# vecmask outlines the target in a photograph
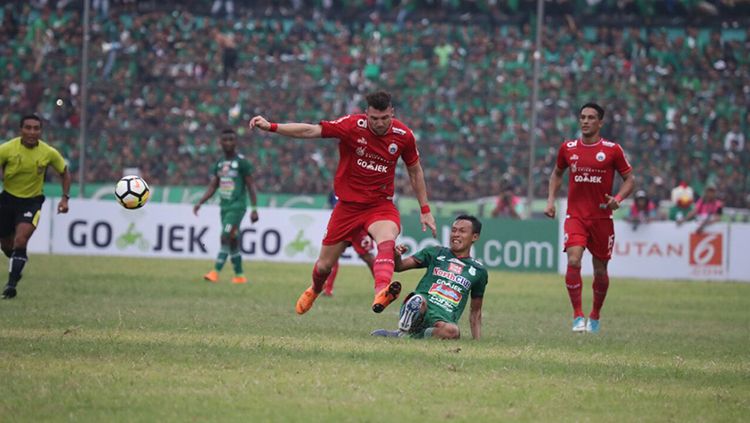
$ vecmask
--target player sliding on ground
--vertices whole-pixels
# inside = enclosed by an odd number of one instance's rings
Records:
[[[401,255],[406,251],[405,245],[399,245],[396,250],[395,270],[399,272],[415,268],[428,268],[415,290],[405,300],[399,315],[398,330],[390,331],[382,328],[372,332],[372,336],[398,337],[409,336],[416,338],[458,339],[460,335],[458,323],[467,302],[471,297],[470,316],[470,327],[473,339],[479,339],[481,335],[481,311],[485,289],[488,282],[488,273],[481,263],[470,257],[471,246],[479,239],[482,224],[475,216],[461,215],[453,222],[450,239],[450,248],[435,246],[426,248],[407,258],[401,259]]]
[[[296,123],[271,123],[261,116],[254,116],[249,123],[250,128],[256,128],[294,138],[335,138],[339,140],[339,152],[340,158],[334,181],[334,190],[339,199],[330,217],[320,253],[312,271],[312,285],[303,292],[296,304],[296,312],[303,315],[312,307],[333,267],[337,262],[352,236],[364,228],[376,242],[378,250],[373,266],[375,278],[375,297],[371,307],[374,312],[380,313],[400,295],[401,285],[398,281],[393,281],[395,240],[400,232],[400,214],[393,203],[395,170],[399,157],[405,162],[413,190],[421,207],[420,221],[424,232],[428,227],[436,237],[436,225],[428,204],[425,182],[413,133],[407,126],[395,119],[390,94],[380,91],[367,96],[367,108],[364,114],[348,115],[332,121],[322,121],[318,124]]]

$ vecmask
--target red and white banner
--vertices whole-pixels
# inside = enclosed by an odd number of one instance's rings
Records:
[[[612,258],[608,266],[610,276],[655,279],[730,280],[750,282],[750,264],[746,254],[750,249],[750,224],[740,223],[717,223],[709,226],[701,232],[697,232],[698,223],[690,222],[680,225],[673,222],[654,222],[640,225],[636,228],[626,221],[616,220],[615,225],[615,235]],[[564,238],[563,219],[560,220],[560,249],[559,272],[564,274],[567,264],[567,254],[562,251]],[[583,258],[582,274],[592,275],[591,255],[586,251]]]

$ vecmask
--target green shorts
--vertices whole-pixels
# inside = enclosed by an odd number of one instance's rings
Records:
[[[222,229],[221,236],[229,235],[233,228],[235,227],[239,228],[239,226],[246,212],[246,208],[229,208],[225,209],[223,207],[220,211]]]

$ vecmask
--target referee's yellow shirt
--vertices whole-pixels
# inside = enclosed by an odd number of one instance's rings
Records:
[[[27,198],[41,195],[47,167],[52,166],[58,173],[62,173],[66,167],[65,160],[55,148],[40,139],[37,146],[33,148],[28,148],[22,145],[21,137],[16,137],[0,145],[0,166],[3,170],[3,182],[4,190],[16,197]]]

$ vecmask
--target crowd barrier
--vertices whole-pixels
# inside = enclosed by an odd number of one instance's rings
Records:
[[[56,214],[57,198],[45,202],[38,228],[29,245],[29,252],[61,254],[213,259],[218,252],[220,231],[219,208],[214,205],[204,205],[196,217],[190,204],[153,203],[137,210],[126,210],[113,201],[89,199],[70,199],[70,213]],[[616,221],[616,230],[610,274],[617,277],[660,278],[750,281],[750,262],[742,254],[750,245],[750,223],[718,223],[701,234],[695,233],[696,224],[690,223],[678,227],[673,222],[658,222],[640,226],[636,231],[626,222]],[[566,261],[562,248],[562,222],[550,220],[532,220],[528,221],[485,219],[481,238],[475,245],[473,255],[484,262],[488,268],[498,270],[545,272],[564,272]],[[260,221],[253,224],[245,217],[240,228],[240,249],[247,260],[312,263],[318,254],[330,210],[275,208],[259,208]],[[403,232],[398,241],[415,251],[429,245],[449,245],[451,219],[438,218],[438,235],[436,240],[429,232],[422,232],[417,214],[407,214],[402,217]],[[342,258],[342,263],[362,264],[349,248]],[[588,261],[584,264],[584,273],[591,273]]]

